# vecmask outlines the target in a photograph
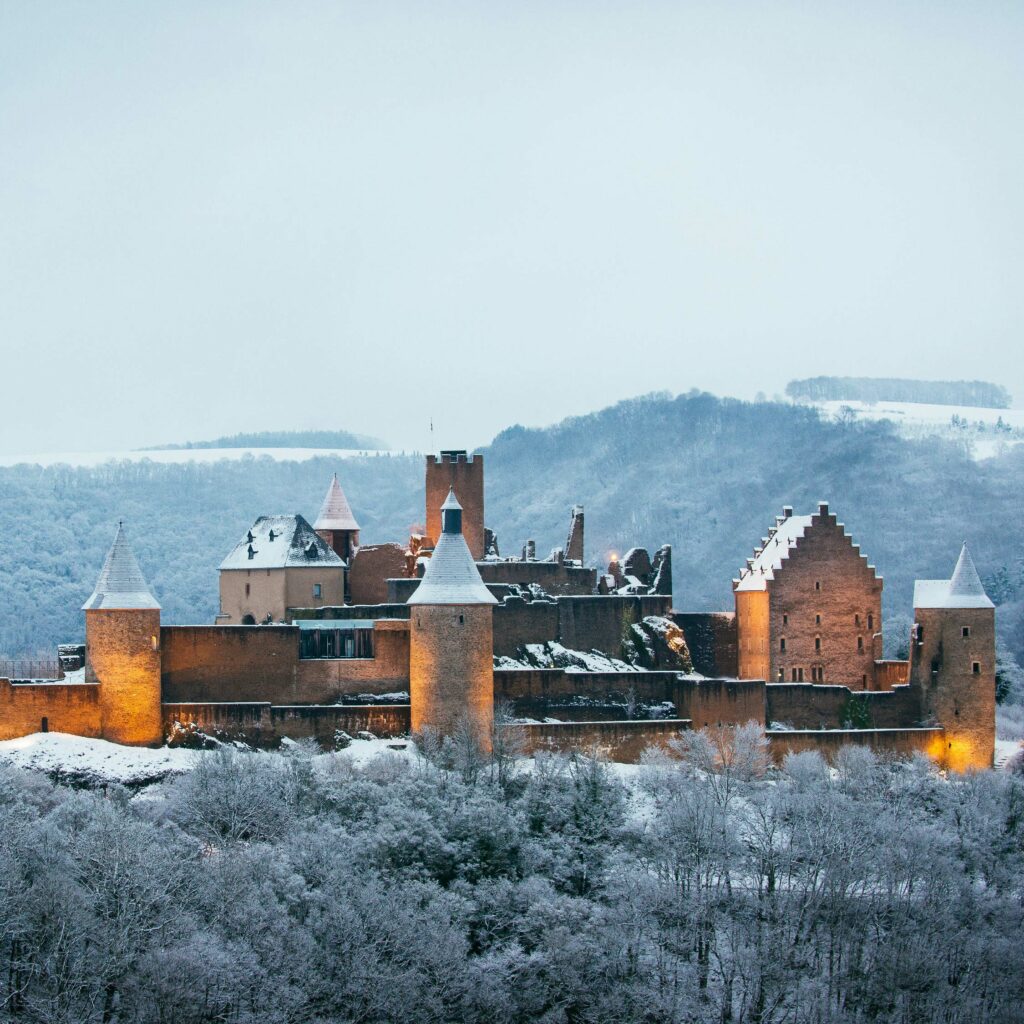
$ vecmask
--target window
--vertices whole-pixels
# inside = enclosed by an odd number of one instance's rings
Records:
[[[816,581],[815,584],[815,588],[816,592],[821,590],[821,585],[820,581]]]
[[[783,617],[783,625],[788,625],[788,614],[784,612]]]
[[[860,616],[858,612],[856,615],[855,613],[855,626],[859,627],[860,625]]]
[[[318,599],[322,597],[322,585],[319,583],[315,583],[313,586],[313,597]]]
[[[972,670],[973,674],[978,675],[981,673],[981,667],[979,662],[972,662]]]
[[[874,618],[872,613],[868,613],[867,618],[867,626],[869,630],[873,630],[873,626]]]
[[[464,615],[460,614],[458,618],[459,624],[464,624]]]
[[[248,582],[245,585],[245,596],[248,597],[250,596],[250,592],[251,586]]]
[[[780,653],[785,653],[786,649],[786,638],[780,638]]]
[[[797,680],[797,669],[793,668],[791,671],[791,680],[796,683]]]
[[[780,668],[777,674],[777,679],[779,683],[784,682],[785,678],[784,669]]]
[[[48,717],[43,716],[41,720],[41,726],[40,731],[44,733],[48,733],[49,729],[48,722]]]
[[[965,625],[962,629],[962,637],[966,638],[970,636],[970,627]]]
[[[863,688],[867,689],[867,675],[863,673],[862,678],[862,684]]]
[[[300,657],[305,660],[322,659],[366,659],[374,657],[373,640],[373,623],[347,620],[311,620],[300,624]]]
[[[816,613],[815,618],[815,624],[820,626],[821,622],[821,615],[820,613]]]
[[[863,653],[864,649],[864,642],[862,636],[858,636],[857,641],[857,649],[858,653]]]
[[[812,682],[823,682],[823,667],[819,666],[811,668],[811,676]]]
[[[797,670],[798,674],[798,681],[803,683],[804,679],[804,672],[802,667]]]
[[[815,640],[815,651],[820,653],[821,649],[821,637],[816,635]]]

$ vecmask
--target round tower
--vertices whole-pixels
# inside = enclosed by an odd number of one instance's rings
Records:
[[[413,732],[428,728],[441,735],[450,735],[465,724],[473,730],[482,748],[489,749],[494,717],[493,658],[493,606],[497,603],[484,584],[462,533],[462,508],[451,489],[441,508],[441,534],[420,584],[410,599],[410,679],[411,721]]]
[[[99,684],[102,737],[115,742],[132,745],[159,745],[163,740],[161,695],[160,607],[143,576],[120,523],[116,536],[102,569],[93,593],[83,607],[86,619],[86,680]]]

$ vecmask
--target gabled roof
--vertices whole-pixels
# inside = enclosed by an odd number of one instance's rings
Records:
[[[119,523],[114,541],[107,555],[92,595],[83,606],[83,610],[108,610],[161,609],[143,576],[123,530],[123,525]]]
[[[915,580],[914,599],[913,604],[915,609],[951,608],[956,609],[979,608],[994,608],[994,604],[987,595],[965,542],[950,580]]]
[[[220,570],[263,569],[298,567],[344,567],[345,563],[316,533],[313,528],[300,514],[260,516],[220,565]]]
[[[782,518],[770,532],[763,546],[755,551],[755,555],[749,567],[742,570],[739,581],[735,589],[739,591],[753,591],[766,589],[767,583],[781,567],[790,552],[812,523],[813,515],[797,516],[791,515],[787,518]]]
[[[450,523],[458,530],[460,519],[445,519],[443,530],[431,557],[426,563],[423,579],[406,603],[413,605],[477,605],[498,603],[483,582],[476,564],[461,531],[451,532]],[[462,507],[451,489],[441,508],[443,512],[461,512]]]
[[[360,529],[359,524],[355,519],[347,499],[335,474],[329,487],[314,526],[316,530],[333,531],[355,531]]]

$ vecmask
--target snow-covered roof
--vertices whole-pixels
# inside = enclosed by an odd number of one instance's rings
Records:
[[[968,549],[966,542],[963,546],[951,579],[947,580],[915,580],[914,599],[913,604],[915,608],[933,609],[940,608],[964,609],[971,608],[993,608],[994,604],[987,595]]]
[[[766,589],[767,581],[774,578],[774,573],[780,568],[790,552],[812,523],[812,515],[796,516],[790,515],[786,518],[782,518],[771,532],[764,545],[758,549],[748,568],[742,571],[736,591],[754,591]]]
[[[347,499],[341,487],[336,473],[333,478],[325,497],[315,524],[315,530],[356,531],[360,529],[359,524],[355,519]]]
[[[425,569],[423,579],[407,602],[411,605],[473,605],[498,603],[483,582],[476,564],[461,531],[461,514],[462,508],[455,495],[452,489],[442,506],[442,533]]]
[[[297,514],[260,516],[221,564],[220,570],[261,569],[314,566],[337,568],[346,564],[317,534],[305,518]]]
[[[83,610],[112,609],[122,610],[139,609],[159,609],[160,607],[143,576],[123,530],[123,525],[119,523],[114,541],[109,551],[92,594],[83,606]]]

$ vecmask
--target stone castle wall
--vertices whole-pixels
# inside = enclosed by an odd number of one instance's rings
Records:
[[[95,738],[101,736],[100,687],[94,684],[71,684],[59,682],[29,683],[11,683],[8,679],[0,678],[0,740],[7,740],[46,730]]]
[[[354,738],[359,731],[368,731],[380,738],[398,737],[409,733],[409,705],[275,705],[265,702],[242,703],[169,703],[162,705],[164,734],[173,740],[181,731],[180,727],[193,726],[210,737],[241,741],[264,748],[277,746],[282,739],[314,738],[326,749],[334,749],[336,732],[344,732]]]
[[[852,745],[868,747],[882,756],[906,757],[919,752],[940,760],[944,739],[944,729],[933,728],[909,728],[842,730],[768,731],[769,751],[774,761],[781,765],[788,754],[815,750],[832,763],[842,748]]]
[[[851,723],[866,728],[887,729],[921,725],[922,717],[919,694],[909,686],[902,685],[886,691],[865,691],[830,685],[777,683],[766,686],[767,713],[768,723],[779,722],[797,730],[840,729]]]
[[[374,626],[374,659],[300,660],[298,626],[231,627],[211,626],[167,626],[162,629],[163,662],[162,679],[163,700],[170,703],[236,701],[281,704],[334,702],[349,694],[409,691],[409,640],[407,621],[377,620]]]
[[[405,549],[396,542],[361,546],[351,560],[349,572],[350,599],[353,605],[372,605],[388,603],[388,579],[406,577],[407,565]]]

